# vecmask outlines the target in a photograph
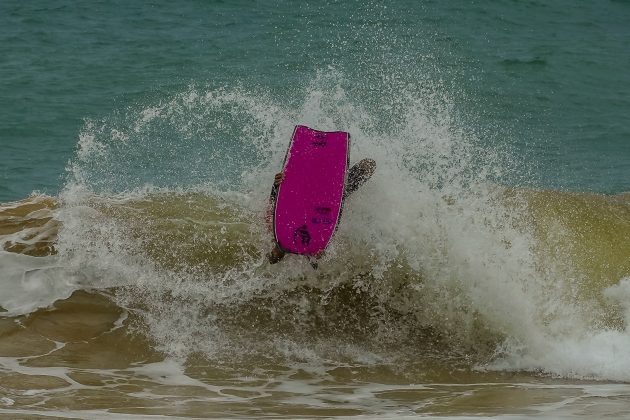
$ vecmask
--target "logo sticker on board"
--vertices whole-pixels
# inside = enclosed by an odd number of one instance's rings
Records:
[[[318,214],[327,216],[330,215],[331,211],[331,208],[329,207],[315,207],[315,210]]]
[[[293,237],[293,243],[297,243],[299,238],[301,244],[305,246],[308,246],[310,242],[311,238],[311,237],[310,233],[309,233],[306,225],[303,225],[295,229]]]
[[[325,217],[319,218],[321,217],[313,217],[312,216],[311,221],[313,224],[321,224],[328,225],[332,224],[332,220],[329,218]]]
[[[326,140],[326,135],[323,133],[317,132],[313,134],[315,135],[314,136],[317,140],[312,141],[312,145],[313,145],[320,148],[325,147],[327,143]]]

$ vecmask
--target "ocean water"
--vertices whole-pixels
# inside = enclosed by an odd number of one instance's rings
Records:
[[[0,2],[0,386],[0,415],[15,418],[361,417],[627,418],[630,414],[630,110],[630,5],[627,1],[485,2],[464,1],[334,2],[193,1],[181,3],[86,2]],[[272,243],[263,221],[271,181],[281,165],[295,124],[352,133],[351,162],[369,156],[378,162],[375,176],[347,201],[339,229],[317,272],[305,260],[292,255],[271,267],[263,256]]]

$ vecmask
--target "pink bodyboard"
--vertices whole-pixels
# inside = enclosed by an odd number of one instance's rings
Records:
[[[296,126],[286,157],[283,170],[285,177],[278,189],[274,213],[274,235],[279,246],[286,252],[309,255],[316,255],[327,247],[338,225],[343,203],[344,190],[349,158],[349,134],[345,132],[326,132],[314,130],[305,126]]]

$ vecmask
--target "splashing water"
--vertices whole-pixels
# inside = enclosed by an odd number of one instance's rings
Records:
[[[193,87],[165,101],[85,124],[56,217],[64,224],[56,245],[63,264],[86,273],[91,287],[114,288],[118,304],[142,314],[140,329],[149,334],[158,349],[181,359],[198,353],[213,358],[237,358],[255,354],[276,354],[281,358],[324,360],[403,360],[432,355],[485,369],[542,370],[563,376],[625,378],[630,369],[613,351],[608,367],[596,366],[598,341],[603,335],[622,344],[627,338],[624,323],[615,323],[619,307],[583,296],[579,271],[566,271],[568,255],[552,259],[540,238],[535,211],[530,208],[538,193],[501,188],[493,180],[509,167],[504,151],[484,149],[471,131],[458,126],[450,100],[437,89],[417,94],[406,92],[395,99],[396,108],[404,110],[395,123],[382,125],[379,118],[347,96],[339,72],[319,75],[305,90],[303,104],[289,107],[274,101],[270,94],[230,88],[217,89]],[[348,201],[341,226],[317,273],[299,258],[290,258],[279,266],[269,267],[263,258],[271,239],[262,222],[270,181],[279,167],[294,124],[303,123],[324,130],[347,130],[353,134],[351,158],[372,157],[379,167],[374,178]],[[567,358],[567,347],[579,357]]]

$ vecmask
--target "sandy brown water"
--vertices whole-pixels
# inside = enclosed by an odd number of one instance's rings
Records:
[[[630,385],[555,379],[544,376],[518,373],[507,374],[445,369],[443,360],[421,360],[402,366],[384,364],[348,365],[327,363],[317,366],[308,363],[288,365],[278,360],[211,361],[196,356],[183,363],[167,359],[142,335],[128,327],[136,321],[133,315],[113,304],[104,292],[78,292],[48,309],[36,311],[28,316],[2,320],[0,324],[0,384],[0,412],[7,416],[24,412],[24,418],[33,415],[88,418],[110,414],[115,419],[117,413],[190,417],[314,417],[372,415],[494,416],[499,415],[520,415],[623,416],[630,415]]]

